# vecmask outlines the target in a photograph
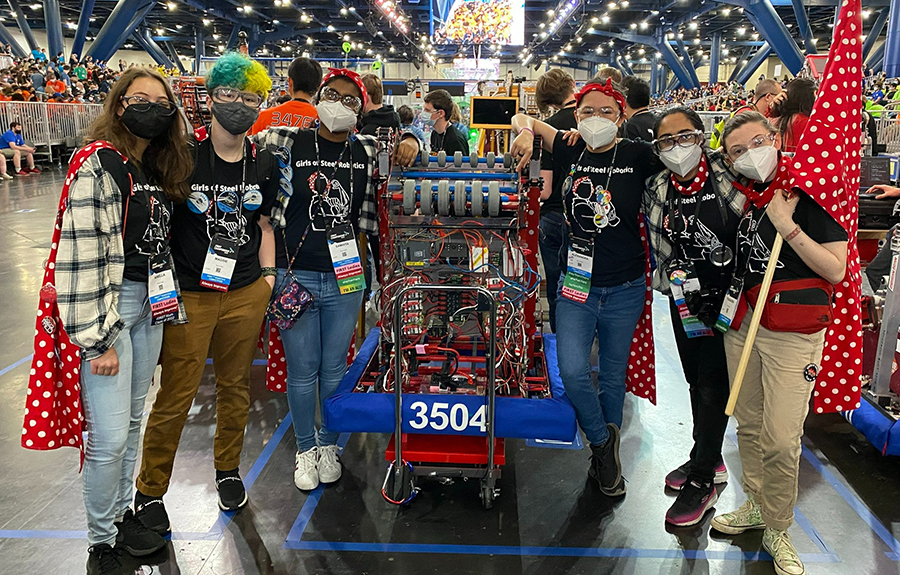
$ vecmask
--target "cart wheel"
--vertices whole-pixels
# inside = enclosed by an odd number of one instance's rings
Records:
[[[494,217],[499,216],[501,205],[501,196],[499,190],[499,182],[493,181],[489,183],[488,206],[488,210],[489,216]]]
[[[463,155],[461,151],[456,151],[454,154],[454,166],[457,167],[461,167],[463,162]]]
[[[489,487],[486,482],[482,482],[481,487],[480,496],[483,507],[487,510],[492,509],[495,498],[495,492],[493,488]]]
[[[408,179],[404,181],[403,202],[404,215],[411,215],[415,212],[416,206],[416,181],[413,179]]]
[[[454,204],[454,215],[458,217],[464,217],[466,214],[466,207],[467,201],[466,186],[465,182],[461,180],[457,180],[454,184],[453,198]]]
[[[488,152],[486,156],[486,160],[487,166],[490,170],[494,167],[495,161],[495,154],[492,152]]]
[[[420,187],[420,200],[419,204],[421,213],[424,215],[431,215],[433,210],[433,197],[432,180],[422,180]]]
[[[449,180],[440,180],[438,183],[437,204],[439,216],[449,216],[450,206],[450,184]]]
[[[430,157],[428,153],[424,152],[423,152],[420,159],[421,167],[428,168],[429,166],[430,161]]]
[[[469,159],[470,167],[473,168],[477,168],[478,166],[478,154],[474,152],[473,152],[469,154]]]
[[[471,204],[472,216],[479,217],[483,216],[483,204],[484,200],[483,185],[483,181],[472,181]]]
[[[440,151],[437,156],[437,160],[438,166],[442,168],[446,166],[446,152],[444,151]]]
[[[512,157],[510,153],[505,153],[503,156],[503,167],[509,169],[512,165]]]

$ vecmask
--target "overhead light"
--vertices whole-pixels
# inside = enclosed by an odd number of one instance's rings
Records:
[[[327,31],[330,32],[334,32],[335,30],[334,26],[332,25],[328,25],[327,27]]]
[[[610,16],[606,15],[604,15],[601,19],[604,24],[611,22],[610,21]]]
[[[648,28],[649,24],[646,21],[642,21],[640,24],[640,28],[643,30]]]
[[[871,13],[871,11],[869,10],[865,10],[865,9],[861,11],[861,15],[863,19],[867,19],[870,17]]]
[[[204,18],[203,20],[202,18],[202,22],[204,26],[207,26],[212,22],[208,19]]]
[[[746,32],[746,28],[744,27],[739,27],[737,30],[737,34],[740,36],[744,35]]]
[[[302,54],[303,57],[306,58],[310,58],[310,52],[308,51],[304,51]]]
[[[632,29],[636,29],[637,27],[637,23],[633,22],[630,24],[630,28]]]
[[[180,29],[179,30],[183,29],[183,25],[179,24],[176,24],[176,29]]]
[[[693,40],[693,43],[696,45],[700,44],[700,38],[698,37]]]
[[[158,36],[162,36],[164,32],[163,29],[157,27],[156,32]]]
[[[311,45],[315,42],[314,41],[312,37],[308,37],[306,41],[307,45]]]
[[[345,41],[349,41],[350,40],[350,36],[346,34],[343,36],[343,40]]]
[[[729,8],[724,8],[722,11],[722,15],[727,17],[728,16],[730,15],[731,9]]]
[[[689,24],[689,28],[692,30],[697,30],[698,26],[696,22],[692,22]]]
[[[42,8],[41,4],[33,4],[29,7],[33,10],[38,10]]]
[[[218,40],[220,37],[220,35],[218,34],[213,34],[212,36],[214,40]]]
[[[173,11],[177,9],[177,4],[174,2],[168,2],[167,5],[168,10]]]
[[[346,7],[344,7],[340,9],[340,13],[345,16],[348,15],[348,11]]]
[[[243,6],[245,14],[246,13],[250,13],[252,11],[252,7],[249,5],[245,5]]]
[[[280,21],[276,19],[272,21],[272,24],[277,26],[278,25],[280,24]]]

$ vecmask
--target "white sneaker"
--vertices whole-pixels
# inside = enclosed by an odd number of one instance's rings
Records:
[[[295,460],[294,483],[299,490],[307,491],[315,489],[319,484],[319,474],[317,469],[318,455],[319,452],[318,447],[314,447],[306,452],[297,452]]]
[[[14,179],[13,176],[12,176],[7,173],[3,174],[0,174],[0,179],[7,180],[12,180]]]
[[[789,534],[785,531],[778,530],[767,528],[764,533],[762,542],[764,550],[773,557],[775,570],[778,575],[806,575],[805,567],[800,559]]]
[[[340,479],[342,472],[342,467],[338,453],[340,448],[336,445],[328,445],[319,448],[318,472],[318,478],[321,483],[333,483]]]

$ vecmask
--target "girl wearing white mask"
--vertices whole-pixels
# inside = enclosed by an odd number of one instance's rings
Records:
[[[735,177],[729,170],[723,154],[706,148],[703,122],[696,112],[687,108],[673,108],[663,114],[655,132],[654,149],[668,169],[648,180],[644,203],[657,265],[653,278],[653,288],[670,296],[670,310],[674,334],[685,377],[689,385],[693,419],[693,447],[688,461],[670,473],[665,480],[666,486],[680,493],[666,515],[666,521],[677,527],[697,524],[718,500],[715,484],[726,483],[728,476],[722,457],[722,444],[728,419],[725,409],[729,393],[729,383],[723,333],[714,328],[734,271],[734,252],[738,227],[744,204],[744,195],[732,185]]]
[[[293,276],[314,297],[313,302],[292,327],[280,330],[287,364],[287,394],[298,448],[293,482],[298,489],[309,490],[339,480],[342,471],[337,444],[338,434],[324,427],[316,430],[316,408],[334,392],[346,372],[346,357],[366,287],[361,268],[351,277],[342,276],[340,287],[327,240],[356,242],[359,233],[376,234],[377,228],[374,170],[378,140],[373,136],[352,134],[367,100],[367,93],[359,75],[347,69],[329,69],[315,98],[320,123],[315,130],[275,127],[256,135],[260,145],[281,148],[282,175],[290,174],[272,211],[272,224],[275,229],[277,274],[274,293],[279,294]],[[420,148],[416,139],[405,135],[395,154],[407,158],[402,163],[409,165]]]
[[[617,139],[617,132],[624,119],[625,98],[611,80],[605,84],[589,83],[576,96],[575,114],[581,139],[569,147],[563,134],[547,124],[521,114],[513,117],[512,128],[518,135],[511,149],[512,155],[520,157],[520,170],[531,158],[534,135],[541,135],[543,148],[553,153],[554,164],[568,174],[562,189],[565,212],[569,228],[568,269],[559,287],[556,314],[559,368],[566,391],[575,408],[578,421],[592,448],[590,475],[599,483],[602,493],[612,497],[625,495],[625,486],[619,454],[619,430],[621,426],[630,349],[636,326],[643,315],[647,291],[645,276],[647,254],[641,237],[640,214],[645,181],[663,167],[649,143]],[[591,348],[595,336],[599,342],[599,395],[592,382],[590,360]]]
[[[765,529],[762,546],[774,559],[778,574],[802,575],[806,572],[788,534],[797,497],[801,438],[831,316],[830,309],[835,285],[844,279],[847,257],[847,232],[814,200],[802,191],[786,192],[773,183],[780,170],[786,170],[787,158],[780,155],[781,140],[775,129],[759,113],[745,113],[732,118],[725,126],[722,143],[733,169],[752,181],[743,191],[747,199],[747,208],[738,230],[735,279],[741,282],[749,306],[755,305],[755,293],[762,280],[777,231],[784,239],[773,281],[734,414],[738,423],[738,443],[743,469],[742,482],[748,501],[736,511],[713,518],[712,528],[732,536],[752,529]],[[738,365],[750,323],[749,315],[742,318],[740,311],[725,336],[725,350],[732,378]]]

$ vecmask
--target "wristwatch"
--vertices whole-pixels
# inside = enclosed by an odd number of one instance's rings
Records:
[[[264,277],[275,276],[277,275],[277,269],[274,267],[262,267],[261,269],[263,278]]]

